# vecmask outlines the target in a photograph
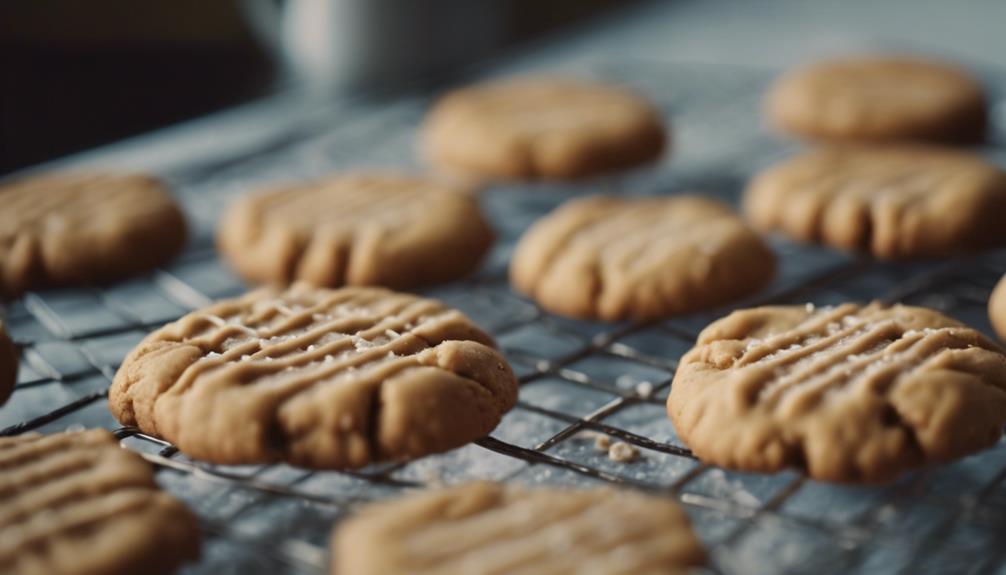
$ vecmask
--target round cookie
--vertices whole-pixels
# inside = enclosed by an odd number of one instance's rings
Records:
[[[680,437],[703,462],[746,471],[775,472],[788,467],[802,468],[815,479],[839,482],[872,482],[889,480],[912,468],[959,458],[997,443],[1006,419],[1006,359],[999,348],[980,333],[925,307],[874,304],[815,309],[812,305],[764,307],[738,311],[709,325],[700,335],[695,347],[681,359],[666,407]]]
[[[687,515],[669,499],[607,488],[576,490],[545,488],[533,489],[482,482],[477,482],[440,490],[428,491],[390,501],[371,504],[339,526],[333,537],[333,573],[362,575],[531,573],[542,574],[683,574],[705,564],[705,552],[690,527]]]
[[[774,275],[774,257],[768,246],[728,206],[717,201],[696,196],[629,198],[597,196],[569,201],[533,225],[519,241],[510,266],[511,285],[550,312],[578,318],[612,321],[627,319],[641,321],[708,308],[754,292],[766,285]]]
[[[919,140],[952,143],[976,143],[983,139],[987,123],[986,100],[983,88],[976,79],[964,70],[938,61],[892,57],[861,57],[825,61],[789,73],[778,80],[768,96],[766,106],[770,121],[780,130],[810,139],[871,142]]]
[[[434,104],[422,129],[424,152],[431,163],[444,171],[490,179],[566,179],[583,177],[637,166],[654,160],[662,154],[667,139],[660,114],[641,97],[615,86],[570,79],[550,78],[518,78],[457,90],[446,95]]]
[[[178,501],[157,487],[150,467],[139,455],[121,448],[113,436],[106,430],[90,430],[80,432],[45,435],[31,434],[0,439],[0,572],[12,575],[54,574],[67,575],[91,575],[101,573],[132,574],[170,574],[183,563],[195,560],[199,555],[200,542],[198,520]]]
[[[992,293],[989,300],[989,317],[995,331],[1002,340],[1006,341],[1006,275],[998,283]]]
[[[111,412],[123,423],[169,441],[189,456],[221,464],[245,464],[284,461],[300,466],[325,469],[359,468],[375,461],[409,459],[458,447],[488,434],[516,401],[517,383],[508,364],[492,346],[492,339],[462,314],[435,301],[379,288],[358,287],[329,290],[297,284],[284,291],[263,289],[198,310],[148,335],[126,358],[114,378],[109,397]]]
[[[819,149],[800,154],[766,170],[753,179],[745,193],[744,205],[747,216],[756,227],[764,231],[780,231],[799,241],[826,244],[840,249],[864,251],[883,259],[901,259],[946,256],[1006,244],[1006,228],[1001,225],[1001,214],[1006,213],[1006,174],[996,167],[971,154],[938,148],[913,146],[883,146],[879,147],[836,147]]]
[[[243,197],[228,209],[218,229],[218,247],[240,274],[253,282],[286,283],[301,279],[320,286],[375,285],[397,288],[408,288],[454,280],[474,270],[493,241],[493,232],[484,218],[474,197],[436,181],[402,176],[344,175],[318,183],[286,187]]]
[[[7,333],[5,327],[4,322],[0,320],[0,406],[5,403],[12,393],[17,380],[18,366],[18,349]]]
[[[159,181],[148,176],[131,174],[55,173],[27,178],[0,186],[0,283],[0,297],[15,297],[27,290],[53,285],[99,283],[146,271],[167,261],[182,249],[186,235],[185,222],[180,209]]]

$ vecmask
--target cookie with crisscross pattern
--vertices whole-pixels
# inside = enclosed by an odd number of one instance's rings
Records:
[[[198,557],[200,544],[197,520],[181,503],[157,487],[150,466],[138,455],[122,448],[109,432],[102,430],[45,435],[31,434],[0,439],[0,572],[16,575],[168,574],[181,565]]]
[[[313,468],[357,468],[376,461],[408,459],[457,447],[488,434],[516,401],[517,385],[513,373],[488,336],[461,313],[432,300],[376,288],[323,289],[297,284],[284,291],[263,289],[190,314],[150,334],[124,359],[110,390],[110,407],[119,421],[168,440],[188,455],[214,462],[234,464],[282,461]]]
[[[929,309],[899,305],[889,307],[876,303],[865,306],[851,304],[825,308],[797,306],[764,307],[738,311],[710,325],[700,334],[696,346],[681,359],[666,406],[681,439],[705,462],[741,470],[772,472],[788,467],[804,468],[812,478],[843,482],[888,480],[909,469],[964,456],[996,443],[1006,422],[1006,359],[998,347],[978,332]]]

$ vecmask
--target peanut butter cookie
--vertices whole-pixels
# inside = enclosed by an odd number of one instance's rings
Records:
[[[408,459],[457,447],[488,434],[516,401],[517,384],[509,365],[492,346],[492,339],[461,314],[435,301],[379,288],[348,288],[329,290],[298,284],[284,291],[264,289],[196,311],[150,334],[127,357],[115,376],[109,399],[112,412],[122,422],[169,441],[193,457],[227,465],[285,461],[298,466],[327,469],[358,468],[375,461]]]
[[[167,574],[198,557],[200,545],[198,521],[180,502],[158,488],[150,467],[139,455],[121,448],[113,436],[104,429],[46,435],[31,434],[0,439],[0,572],[13,575]]]
[[[1006,340],[1006,275],[998,283],[990,296],[989,305],[989,318],[996,332],[1002,340]]]
[[[565,316],[612,321],[630,319],[639,321],[708,308],[757,291],[773,278],[775,258],[768,246],[724,203],[696,196],[633,198],[597,196],[569,201],[533,225],[519,241],[512,260],[509,279],[516,290],[531,297],[547,310]]]
[[[466,88],[447,94],[436,103],[426,119],[422,134],[425,154],[435,166],[449,172],[491,179],[570,179],[628,168],[655,160],[663,152],[667,138],[659,113],[641,97],[615,86],[570,79],[550,78],[519,78]]]
[[[148,270],[167,261],[182,249],[186,236],[186,227],[182,213],[161,182],[148,176],[132,174],[55,173],[31,177],[0,186],[0,283],[0,297],[15,297],[27,290],[54,285],[102,283]]]
[[[480,482],[440,490],[421,493],[396,500],[372,504],[338,527],[333,539],[333,573],[358,575],[451,574],[485,575],[506,573],[628,575],[685,573],[704,564],[706,556],[683,511],[669,499],[604,488],[588,490],[531,489]]]
[[[872,482],[889,480],[904,472],[920,466],[959,458],[995,444],[1006,422],[1006,359],[998,347],[978,332],[929,309],[899,305],[889,307],[876,303],[865,306],[848,304],[832,308],[794,306],[764,307],[738,311],[710,325],[700,334],[696,346],[681,359],[666,406],[680,437],[704,462],[745,471],[774,472],[787,467],[803,468],[812,478],[840,482]]]
[[[914,146],[823,148],[798,155],[762,172],[749,185],[744,198],[745,211],[752,223],[762,231],[780,231],[799,241],[825,244],[842,249],[868,252],[881,259],[902,259],[947,256],[1006,244],[1006,227],[1001,224],[1001,215],[1006,213],[1006,174],[996,167],[971,154],[944,149]]]
[[[10,396],[17,382],[18,366],[18,350],[5,329],[4,322],[0,320],[0,405],[4,404]]]
[[[866,56],[825,61],[792,72],[779,79],[768,97],[766,106],[771,122],[781,130],[806,138],[827,141],[930,141],[950,143],[975,143],[983,138],[987,124],[986,96],[979,82],[969,73],[955,66],[937,61],[902,57]]]
[[[493,241],[493,234],[474,197],[443,183],[411,177],[382,175],[341,175],[319,183],[290,186],[244,197],[231,206],[218,229],[218,246],[229,262],[249,281],[264,283],[288,283],[299,279],[319,286],[376,285],[403,289],[453,280],[474,270]]]

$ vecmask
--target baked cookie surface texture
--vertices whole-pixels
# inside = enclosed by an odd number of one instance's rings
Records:
[[[885,141],[927,141],[949,143],[977,143],[983,139],[987,121],[987,103],[984,90],[976,78],[960,68],[937,61],[903,57],[878,57],[841,58],[822,62],[790,72],[778,80],[770,92],[766,104],[770,121],[780,130],[813,140],[878,142]]]
[[[767,169],[754,178],[745,192],[744,209],[753,225],[763,231],[779,231],[798,241],[824,244],[844,250],[868,252],[881,259],[904,259],[946,256],[1006,245],[1006,227],[1002,222],[1006,207],[1006,173],[972,154],[938,148],[914,146],[880,147],[835,147],[818,149],[798,155]]]
[[[572,179],[633,167],[655,160],[664,150],[667,137],[659,113],[643,98],[617,86],[571,79],[538,77],[510,79],[462,89],[449,93],[437,101],[429,113],[422,129],[423,152],[434,166],[447,172],[492,179]]]
[[[711,324],[701,333],[695,347],[681,359],[666,407],[680,437],[702,461],[727,468],[772,473],[788,467],[802,468],[811,478],[839,482],[873,482],[889,480],[904,472],[928,464],[956,459],[993,445],[1000,438],[1006,418],[1006,360],[1001,349],[978,332],[929,309],[899,305],[889,307],[876,303],[864,306],[847,304],[832,308],[793,306],[763,307],[738,311]]]
[[[516,401],[517,384],[509,365],[493,347],[492,339],[462,314],[435,301],[379,288],[347,288],[331,290],[297,284],[284,291],[264,289],[196,311],[150,334],[127,356],[115,377],[109,396],[111,411],[123,423],[169,441],[190,456],[212,462],[234,464],[284,461],[299,466],[327,469],[358,468],[377,461],[409,459],[461,446],[489,433]]]
[[[775,274],[774,256],[764,241],[726,204],[696,196],[629,198],[597,196],[569,201],[531,226],[520,239],[511,261],[510,276],[512,286],[552,313],[579,318],[612,321],[627,319],[641,321],[708,308],[750,294],[765,286]]]
[[[612,575],[662,575],[684,573],[704,563],[706,556],[685,515],[675,502],[662,498],[604,488],[588,490],[532,489],[478,482],[369,505],[340,525],[333,538],[333,573],[361,575],[501,575],[510,573]]]
[[[337,176],[321,182],[279,188],[242,197],[228,208],[218,229],[217,244],[228,261],[244,278],[257,283],[288,283],[299,280],[326,287],[349,285],[378,285],[395,288],[407,288],[450,281],[473,271],[493,241],[493,233],[473,196],[443,183],[406,176],[361,174]]]
[[[105,429],[47,435],[30,434],[0,439],[0,572],[13,575],[167,574],[198,557],[200,545],[198,521],[183,504],[158,488],[151,468],[139,455],[121,448],[115,438]]]
[[[100,283],[143,272],[167,261],[182,249],[186,236],[186,227],[182,213],[161,182],[148,176],[135,174],[55,173],[27,178],[0,186],[0,297],[15,297],[28,290],[47,286]]]

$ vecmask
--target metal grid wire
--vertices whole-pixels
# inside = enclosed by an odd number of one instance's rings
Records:
[[[121,359],[146,333],[217,298],[236,295],[247,289],[218,259],[212,248],[212,226],[229,197],[268,183],[316,178],[333,170],[356,165],[410,167],[414,127],[426,104],[420,100],[336,113],[309,126],[299,126],[259,150],[227,162],[190,166],[162,174],[174,187],[188,210],[195,238],[185,256],[150,275],[101,288],[36,291],[4,306],[9,329],[24,351],[17,387],[8,405],[0,411],[0,435],[104,426],[157,466],[159,482],[198,512],[206,533],[203,559],[188,573],[319,573],[327,570],[327,541],[332,525],[361,502],[390,497],[412,488],[483,478],[534,485],[583,486],[606,483],[680,499],[712,556],[709,573],[1004,572],[1006,549],[998,543],[1006,531],[1006,443],[957,463],[911,474],[890,486],[842,487],[808,481],[796,472],[762,475],[736,473],[701,464],[678,439],[663,409],[678,357],[693,344],[697,331],[728,308],[644,325],[583,323],[550,315],[508,290],[505,267],[514,242],[528,224],[569,197],[600,191],[639,195],[699,191],[735,202],[749,174],[793,148],[758,128],[757,101],[768,77],[760,71],[623,62],[593,68],[593,73],[632,85],[659,103],[675,128],[674,162],[615,178],[583,183],[498,186],[483,193],[484,205],[501,237],[477,276],[424,292],[464,311],[495,336],[521,380],[520,402],[492,435],[464,448],[412,462],[376,465],[355,472],[313,472],[286,466],[218,466],[191,460],[170,445],[114,422],[105,405],[107,388]],[[765,292],[732,308],[761,303],[833,303],[879,299],[932,306],[990,333],[984,308],[991,288],[1006,267],[1006,252],[950,262],[883,264],[774,239],[781,266],[778,280]],[[596,449],[583,431],[607,434],[640,450],[638,461],[618,464]]]

